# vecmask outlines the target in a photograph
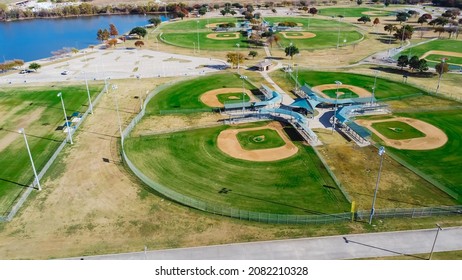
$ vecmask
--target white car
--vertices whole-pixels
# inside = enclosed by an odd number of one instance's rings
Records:
[[[68,75],[69,73],[70,72],[66,70],[62,72],[61,71],[61,75]]]

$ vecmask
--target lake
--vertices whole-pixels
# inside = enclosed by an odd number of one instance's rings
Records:
[[[128,32],[133,28],[139,26],[143,26],[149,23],[148,20],[154,16],[149,15],[145,16],[141,15],[106,15],[104,16],[78,17],[74,18],[44,19],[38,19],[9,22],[0,22],[0,61],[15,59],[21,59],[25,61],[30,61],[52,56],[51,52],[67,47],[81,49],[99,43],[96,36],[98,29],[109,29],[110,22],[115,25],[120,34]],[[160,19],[165,20],[163,14]]]

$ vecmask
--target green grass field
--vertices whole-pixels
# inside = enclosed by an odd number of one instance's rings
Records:
[[[222,40],[207,38],[207,35],[214,32],[210,28],[206,28],[207,23],[231,22],[229,18],[216,18],[208,20],[202,19],[197,24],[195,20],[179,21],[170,23],[160,27],[161,34],[160,38],[166,43],[185,48],[193,48],[199,44],[201,50],[237,50],[236,44],[240,44],[241,49],[246,48],[250,46],[245,36],[239,36],[241,38]],[[308,49],[327,48],[336,46],[338,38],[337,38],[339,27],[340,29],[340,38],[343,43],[345,39],[347,44],[360,40],[364,37],[353,25],[337,21],[294,17],[265,17],[265,21],[273,24],[283,21],[292,21],[303,25],[302,30],[316,33],[316,37],[305,39],[287,39],[280,35],[280,43],[282,47],[288,46],[292,41],[300,49]]]
[[[338,96],[339,99],[355,98],[359,97],[358,95],[349,89],[347,88],[343,88],[339,87],[339,93],[343,93]],[[329,90],[323,90],[322,92],[331,98],[336,98],[337,90],[335,89],[331,89]]]
[[[427,52],[433,50],[446,51],[453,52],[462,53],[461,44],[460,40],[441,39],[432,41],[416,46],[406,49],[402,52],[394,56],[397,58],[401,55],[408,55],[412,56],[416,55],[416,56],[420,57]]]
[[[418,130],[406,123],[397,121],[387,121],[389,122],[384,122],[372,123],[372,127],[386,137],[390,139],[401,140],[416,138],[427,136],[424,133]]]
[[[442,59],[445,58],[447,63],[457,65],[462,65],[462,57],[458,57],[445,55],[440,55],[430,54],[432,55],[428,55],[425,59],[429,61],[432,61],[437,63],[441,62]]]
[[[61,131],[56,131],[57,127],[64,124],[64,119],[60,99],[56,96],[57,92],[62,92],[68,116],[76,111],[85,112],[88,102],[86,88],[82,86],[71,86],[63,87],[57,86],[53,89],[36,87],[27,88],[5,89],[0,90],[0,199],[0,215],[7,211],[24,189],[28,185],[33,181],[33,174],[23,137],[17,132],[19,128],[24,127],[36,168],[39,172],[66,135]],[[93,86],[90,89],[92,96],[100,92],[101,87]]]
[[[459,110],[452,110],[448,111],[440,111],[409,113],[401,113],[396,115],[407,117],[415,118],[429,123],[443,130],[448,137],[448,142],[442,147],[437,149],[420,151],[406,150],[401,150],[389,147],[388,148],[391,152],[400,157],[410,165],[440,182],[446,187],[459,195],[458,203],[462,203],[462,177],[460,171],[460,165],[462,161],[462,131],[462,127],[460,124],[462,121],[462,115]]]
[[[236,159],[228,156],[219,150],[216,144],[218,134],[228,127],[223,126],[211,128],[194,130],[161,135],[127,139],[126,144],[126,151],[132,162],[150,178],[180,193],[200,200],[219,205],[247,210],[272,213],[303,214],[338,213],[350,210],[349,204],[324,168],[311,147],[297,143],[299,150],[297,154],[284,160],[269,162],[254,162]],[[248,124],[242,127],[250,127],[261,124]],[[226,188],[227,192],[222,191]]]
[[[318,12],[319,15],[326,16],[331,16],[336,17],[340,15],[344,17],[360,17],[367,14],[371,17],[382,17],[387,16],[392,14],[392,12],[383,10],[369,8],[359,7],[347,7],[343,8],[339,7],[335,7],[331,8],[320,8]]]
[[[285,145],[284,141],[275,130],[269,129],[259,129],[261,130],[243,131],[238,133],[237,138],[242,148],[246,150],[267,149],[280,147]]]
[[[371,91],[374,84],[374,76],[368,76],[364,75],[338,72],[325,72],[315,71],[299,70],[298,74],[300,85],[306,83],[312,87],[325,84],[332,84],[337,80],[342,82],[343,84],[354,85],[365,89]],[[377,78],[375,96],[378,100],[386,98],[390,98],[414,94],[423,93],[424,91],[409,85],[396,82],[384,79],[379,77]],[[294,84],[293,80],[289,80],[289,75],[288,75],[282,71],[275,71],[270,74],[277,84]]]
[[[160,111],[169,110],[176,110],[207,109],[209,107],[200,101],[200,95],[210,90],[228,87],[231,88],[242,88],[242,79],[240,79],[238,75],[228,73],[226,74],[211,75],[184,81],[177,83],[158,93],[148,105],[147,108],[147,114],[159,114]],[[245,87],[251,90],[255,89],[252,85],[245,83]]]
[[[246,102],[250,101],[250,99],[248,95],[246,94],[243,95],[242,93],[227,93],[225,94],[218,94],[217,97],[218,101],[223,104],[228,103],[238,103],[243,101]]]

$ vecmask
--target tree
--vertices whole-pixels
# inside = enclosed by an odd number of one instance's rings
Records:
[[[250,51],[248,55],[248,56],[252,56],[250,57],[254,58],[258,55],[257,51]]]
[[[449,71],[449,67],[447,63],[444,61],[441,62],[435,65],[435,69],[438,75],[440,76]]]
[[[442,33],[446,32],[445,31],[445,28],[440,26],[438,26],[434,28],[434,32],[437,33],[438,33],[438,38],[440,38]]]
[[[428,66],[427,61],[424,59],[419,59],[419,60],[418,64],[417,64],[415,69],[422,73],[423,72],[427,71],[429,69]]]
[[[34,62],[30,64],[28,68],[32,70],[37,71],[40,67],[41,69],[41,65],[37,63]]]
[[[205,6],[201,7],[198,11],[199,15],[200,15],[202,16],[206,14],[208,10],[207,7],[203,7]]]
[[[361,5],[363,2],[363,0],[358,0],[356,1],[357,5]]]
[[[285,51],[286,56],[290,56],[292,61],[294,55],[299,53],[299,49],[294,45],[291,44],[290,46],[286,47],[284,51]]]
[[[400,40],[402,41],[406,40],[411,39],[414,31],[413,27],[409,25],[406,25],[399,29],[398,29],[394,35],[395,38]]]
[[[114,24],[111,23],[109,26],[109,32],[110,36],[114,37],[113,38],[118,35],[119,35],[119,33],[117,29]]]
[[[358,19],[356,20],[359,22],[363,22],[365,25],[367,22],[371,22],[371,20],[369,16],[365,15],[363,16],[362,16]]]
[[[153,24],[155,26],[159,26],[157,25],[161,24],[161,19],[158,17],[154,17],[150,19],[149,18],[149,23]]]
[[[117,42],[117,39],[110,39],[108,40],[107,41],[107,45],[109,45],[109,47],[113,47],[116,46]]]
[[[375,18],[373,22],[373,26],[374,25],[380,24],[380,20],[377,18]]]
[[[184,12],[180,11],[179,11],[175,14],[183,20],[186,15]]]
[[[390,4],[390,1],[389,0],[385,0],[384,4],[387,8]]]
[[[318,11],[315,7],[311,7],[313,8],[310,8],[308,12],[314,16],[315,15],[319,12]]]
[[[417,21],[419,24],[423,25],[423,23],[427,23],[428,21],[428,19],[426,17],[422,16],[420,17],[419,17]]]
[[[384,30],[389,32],[390,36],[395,30],[396,32],[397,28],[395,25],[391,24],[388,24],[384,26]]]
[[[146,36],[147,32],[145,28],[140,27],[136,27],[132,29],[129,33],[129,35],[131,35],[135,34],[139,36],[139,37],[143,37],[144,38]]]
[[[398,12],[396,16],[396,21],[399,21],[400,23],[400,24],[406,21],[407,21],[410,16],[407,12]]]
[[[224,17],[229,11],[229,10],[223,9],[224,10],[220,10],[220,12]]]
[[[402,68],[401,69],[401,70],[409,64],[408,56],[406,55],[403,55],[399,56],[399,57],[397,61],[397,66]]]
[[[137,41],[133,44],[137,47],[142,48],[140,47],[144,46],[144,42],[140,40]]]
[[[413,70],[418,68],[419,64],[419,57],[417,56],[413,56],[409,59],[409,63],[408,64],[410,69]]]
[[[244,61],[244,55],[240,53],[234,52],[230,52],[226,54],[227,60],[228,63],[232,63],[232,67],[238,67],[236,66]]]
[[[272,47],[274,42],[275,43],[277,44],[280,40],[279,36],[275,34],[272,34],[272,35],[268,37],[267,42],[268,44],[269,42],[271,49]]]

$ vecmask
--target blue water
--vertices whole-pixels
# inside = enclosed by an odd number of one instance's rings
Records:
[[[113,23],[121,34],[128,32],[133,28],[139,26],[143,26],[149,23],[148,20],[152,16],[132,15],[113,15],[109,16],[98,16],[60,19],[39,19],[9,22],[0,22],[0,61],[15,59],[21,59],[25,61],[30,61],[52,56],[51,52],[67,47],[81,49],[99,43],[96,37],[98,29],[109,29],[109,24]]]

